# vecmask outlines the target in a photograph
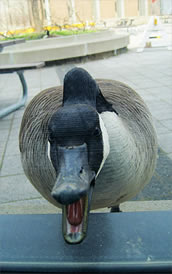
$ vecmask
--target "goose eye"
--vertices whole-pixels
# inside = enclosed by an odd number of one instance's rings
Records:
[[[100,136],[101,134],[101,130],[97,127],[96,127],[93,134],[95,135],[93,136]]]

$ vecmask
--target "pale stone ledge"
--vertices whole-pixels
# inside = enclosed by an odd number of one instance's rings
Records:
[[[127,47],[129,43],[129,34],[117,34],[113,31],[103,31],[95,33],[76,35],[65,37],[49,38],[38,40],[30,41],[12,46],[7,47],[1,52],[0,57],[0,65],[16,64],[33,63],[31,62],[45,61],[45,62],[75,58],[97,54],[105,52],[116,51]]]

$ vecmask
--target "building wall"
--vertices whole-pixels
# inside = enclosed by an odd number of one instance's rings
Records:
[[[125,17],[129,17],[132,16],[130,17],[138,16],[138,0],[125,0]]]
[[[59,1],[53,0],[49,0],[49,4],[51,17],[51,24],[57,24],[61,25],[67,23],[68,21],[68,15],[67,0],[57,0]]]
[[[149,10],[148,14],[151,15],[158,15],[156,16],[160,15],[160,0],[156,0],[152,5],[152,1],[150,0],[149,0],[148,5],[148,12]],[[167,0],[163,0],[165,1]]]
[[[10,1],[8,0],[1,0],[0,3],[0,31],[6,30],[4,31],[6,31],[10,29],[17,28],[25,27],[26,28],[30,26],[31,22],[30,21],[28,1],[16,0]]]
[[[145,16],[154,14],[159,15],[164,13],[162,12],[167,12],[166,3],[171,3],[170,0],[157,0],[153,5],[151,0],[70,0],[75,2],[75,18],[74,23],[89,22],[94,22],[103,21],[108,19],[124,17],[136,17],[140,15]],[[3,31],[28,28],[29,27],[34,26],[34,23],[31,5],[31,0],[0,0],[0,32]],[[68,0],[49,0],[50,16],[52,26],[53,25],[62,25],[67,24],[71,22],[71,18],[69,18]],[[146,1],[148,1],[148,12],[146,13],[143,6]],[[45,17],[43,21],[43,25],[47,25],[46,14],[45,10],[44,11]],[[42,4],[45,9],[44,0],[35,0]],[[139,7],[142,7],[142,11],[139,11]],[[99,11],[97,10],[98,6],[101,7]],[[123,7],[121,10],[122,4],[123,2]],[[161,7],[161,13],[159,12]],[[42,18],[42,14],[40,17]]]
[[[94,10],[93,1],[91,0],[87,1],[89,0],[75,0],[76,17],[76,20],[80,22],[80,21],[83,22],[90,21],[94,21],[95,17],[94,19]]]
[[[100,11],[101,19],[106,20],[104,19],[114,18],[116,16],[115,7],[115,1],[113,0],[100,0]]]

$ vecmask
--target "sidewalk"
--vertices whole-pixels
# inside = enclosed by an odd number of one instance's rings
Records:
[[[40,91],[46,88],[62,84],[65,73],[70,69],[75,66],[83,67],[95,78],[115,79],[123,82],[127,84],[137,91],[143,98],[147,104],[152,114],[157,132],[160,149],[158,162],[156,172],[151,182],[142,193],[137,196],[136,200],[149,200],[149,202],[140,202],[131,201],[123,204],[121,207],[124,211],[137,210],[148,210],[172,209],[172,192],[171,188],[172,182],[172,146],[171,142],[172,138],[172,92],[171,88],[172,84],[172,52],[165,49],[153,49],[145,50],[141,53],[136,53],[135,49],[130,49],[127,53],[106,59],[86,62],[81,64],[75,63],[43,68],[44,69],[26,71],[25,74],[28,86],[29,97],[28,102]],[[18,135],[21,121],[24,109],[22,109],[0,120],[0,184],[0,214],[13,213],[43,213],[56,212],[59,210],[45,201],[29,182],[25,176],[21,165],[18,144]],[[0,75],[0,108],[11,103],[16,101],[22,91],[16,74]]]

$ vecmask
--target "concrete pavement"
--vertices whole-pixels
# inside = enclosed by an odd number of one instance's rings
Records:
[[[147,104],[152,114],[157,132],[160,149],[158,163],[155,175],[146,191],[134,198],[140,201],[149,200],[149,202],[141,202],[131,201],[123,204],[121,207],[124,211],[136,210],[140,207],[140,210],[147,210],[172,209],[172,144],[172,92],[171,88],[172,84],[172,52],[165,49],[155,49],[153,48],[137,54],[135,49],[131,49],[126,53],[106,59],[99,60],[82,63],[75,62],[36,70],[30,70],[25,72],[29,94],[28,102],[40,91],[46,88],[62,84],[65,73],[74,66],[84,67],[95,78],[113,79],[121,81],[127,84],[136,90],[143,98]],[[40,213],[57,212],[58,210],[43,199],[38,192],[34,189],[25,176],[21,165],[18,144],[18,134],[24,109],[21,109],[0,120],[0,165],[1,169],[0,174],[0,214],[15,213]],[[20,95],[21,89],[17,76],[14,74],[4,74],[0,76],[0,108],[16,101]]]

